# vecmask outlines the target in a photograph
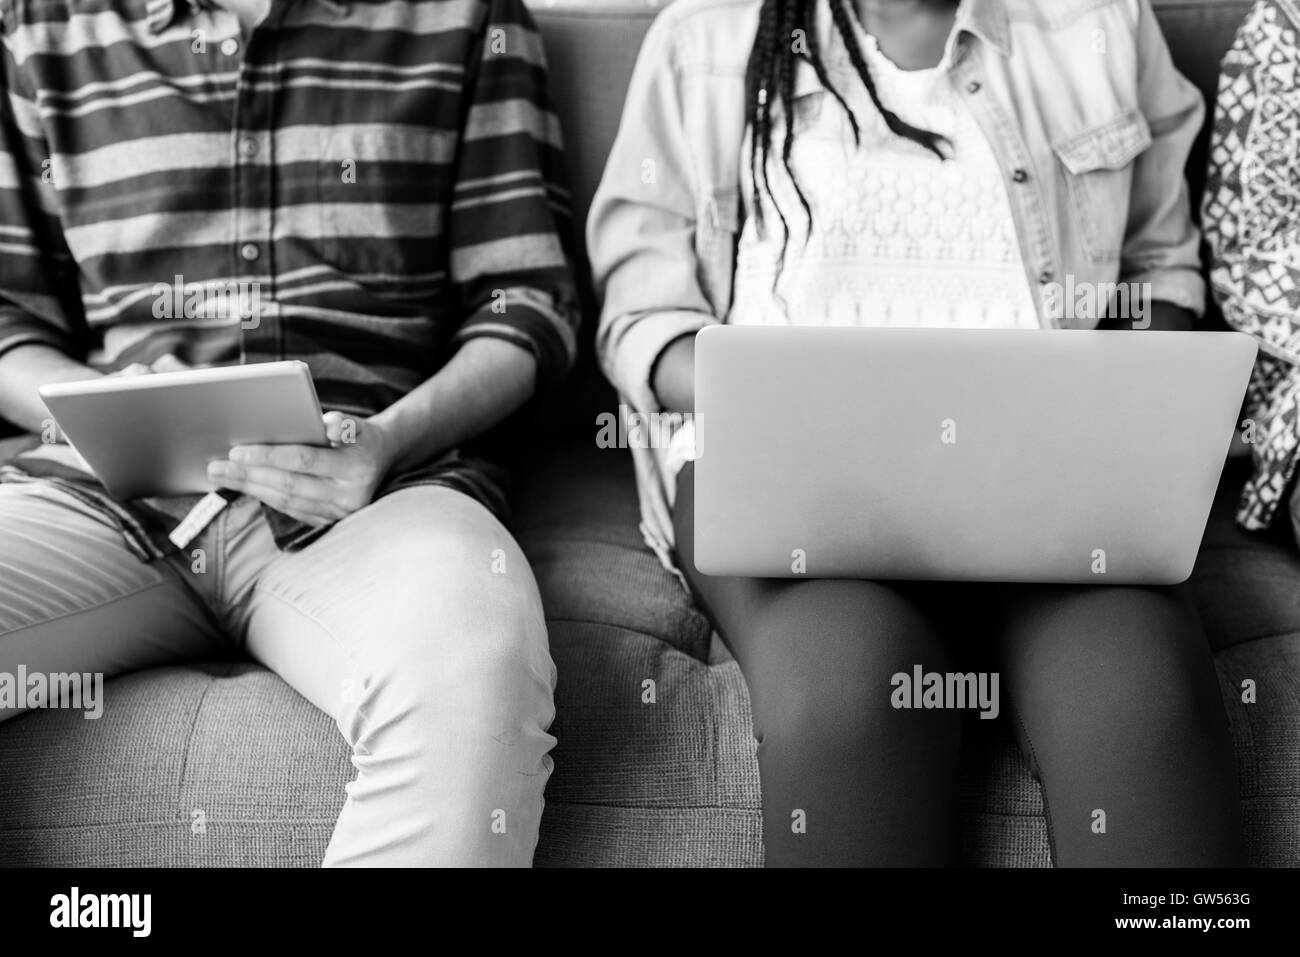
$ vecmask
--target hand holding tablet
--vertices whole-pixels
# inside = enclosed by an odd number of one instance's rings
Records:
[[[44,386],[38,391],[61,430],[111,494],[120,499],[211,492],[218,486],[208,477],[208,462],[224,459],[236,445],[291,444],[325,447],[330,445],[308,366],[299,360],[249,365],[129,376],[117,376]]]

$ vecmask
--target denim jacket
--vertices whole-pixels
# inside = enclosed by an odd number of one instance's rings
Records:
[[[1123,282],[1149,284],[1150,299],[1173,303],[1201,315],[1205,292],[1183,168],[1205,112],[1200,93],[1174,66],[1148,0],[963,0],[956,16],[957,42],[948,76],[981,127],[1003,170],[1028,280],[1039,293],[1042,326],[1093,328],[1098,316],[1066,315],[1044,305],[1048,290]],[[618,133],[590,212],[586,235],[596,289],[602,303],[596,346],[601,365],[630,411],[644,414],[662,411],[650,383],[654,364],[669,342],[725,318],[730,304],[737,238],[744,214],[740,182],[745,124],[745,71],[762,0],[677,0],[655,19],[640,50]],[[645,539],[671,570],[671,514],[660,472],[662,451],[634,447]],[[795,72],[795,121],[814,100],[831,96],[801,59]]]

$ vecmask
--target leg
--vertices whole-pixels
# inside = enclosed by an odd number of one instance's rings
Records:
[[[1175,588],[1025,586],[1008,588],[1000,644],[1004,677],[1025,754],[1042,782],[1046,796],[1054,857],[1057,866],[1239,866],[1244,864],[1242,819],[1237,795],[1235,762],[1220,691],[1206,639],[1196,618]],[[1104,812],[1105,833],[1098,833],[1099,811]]]
[[[325,865],[529,865],[535,848],[554,738],[546,732],[552,720],[555,674],[537,587],[524,556],[503,526],[482,506],[463,494],[442,487],[418,487],[391,494],[344,520],[307,550],[275,557],[266,568],[248,600],[242,628],[251,653],[334,718],[352,749],[356,772],[326,855]]]
[[[694,570],[693,470],[689,464],[679,478],[674,520],[679,560],[699,603],[739,662],[750,690],[762,790],[766,858],[768,866],[939,865],[956,864],[958,849],[957,777],[961,721],[954,710],[895,710],[891,705],[891,676],[920,664],[927,670],[950,671],[947,652],[924,616],[901,590],[873,582],[759,580],[703,576]],[[806,833],[797,833],[798,811],[803,811]]]
[[[230,651],[210,615],[177,568],[168,562],[143,563],[128,550],[117,528],[76,499],[50,484],[0,484],[0,674],[13,675],[22,667],[29,673],[102,673],[107,677],[142,668]],[[0,706],[0,720],[15,716],[24,708]]]

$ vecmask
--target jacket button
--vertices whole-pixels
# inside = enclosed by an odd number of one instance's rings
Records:
[[[1029,177],[1028,172],[1022,168],[1023,169],[1016,169],[1013,174],[1013,180],[1017,183],[1023,183],[1027,181]]]

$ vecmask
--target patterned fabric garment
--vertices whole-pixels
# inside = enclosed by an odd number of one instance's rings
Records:
[[[25,343],[44,343],[105,372],[170,354],[199,367],[300,358],[310,366],[323,407],[365,417],[381,411],[435,373],[461,343],[480,335],[511,341],[535,355],[541,385],[559,377],[573,361],[578,314],[566,253],[567,197],[562,188],[560,132],[546,97],[541,40],[521,0],[308,0],[272,4],[266,19],[245,38],[235,13],[210,0],[0,0],[4,37],[0,98],[0,353]],[[386,488],[426,481],[452,485],[502,512],[501,474],[489,463],[454,450]],[[133,536],[132,508],[113,501],[66,456],[46,450],[7,472],[10,479],[37,474],[83,487]],[[189,496],[141,503],[145,518],[185,515],[195,499]],[[304,541],[310,532],[285,516],[270,514],[283,542]]]
[[[849,120],[832,94],[822,89],[796,97],[792,108],[797,132],[790,158],[796,181],[812,209],[812,231],[778,152],[785,126],[779,120],[773,133],[776,155],[769,160],[767,178],[776,200],[754,187],[747,134],[741,173],[747,210],[762,203],[763,226],[748,212],[738,245],[734,299],[726,321],[733,324],[873,326],[959,328],[1040,328],[1041,324],[1025,269],[1001,169],[981,129],[955,93],[947,73],[954,40],[951,36],[941,62],[932,68],[904,72],[888,59],[854,18],[855,32],[883,102],[905,121],[946,137],[946,161],[888,129],[851,63],[842,39],[824,16],[820,33],[828,74],[859,120],[863,144],[855,149]],[[661,468],[667,485],[694,454],[694,425],[687,419],[673,436]],[[782,230],[778,208],[791,229],[782,260]]]
[[[1300,44],[1300,7],[1292,0],[1260,0],[1248,15],[1223,63],[1210,151],[1210,167],[1203,208],[1204,232],[1213,255],[1210,283],[1228,323],[1260,341],[1260,356],[1247,393],[1245,414],[1252,428],[1254,473],[1242,492],[1236,521],[1247,529],[1260,530],[1272,524],[1300,461]]]

